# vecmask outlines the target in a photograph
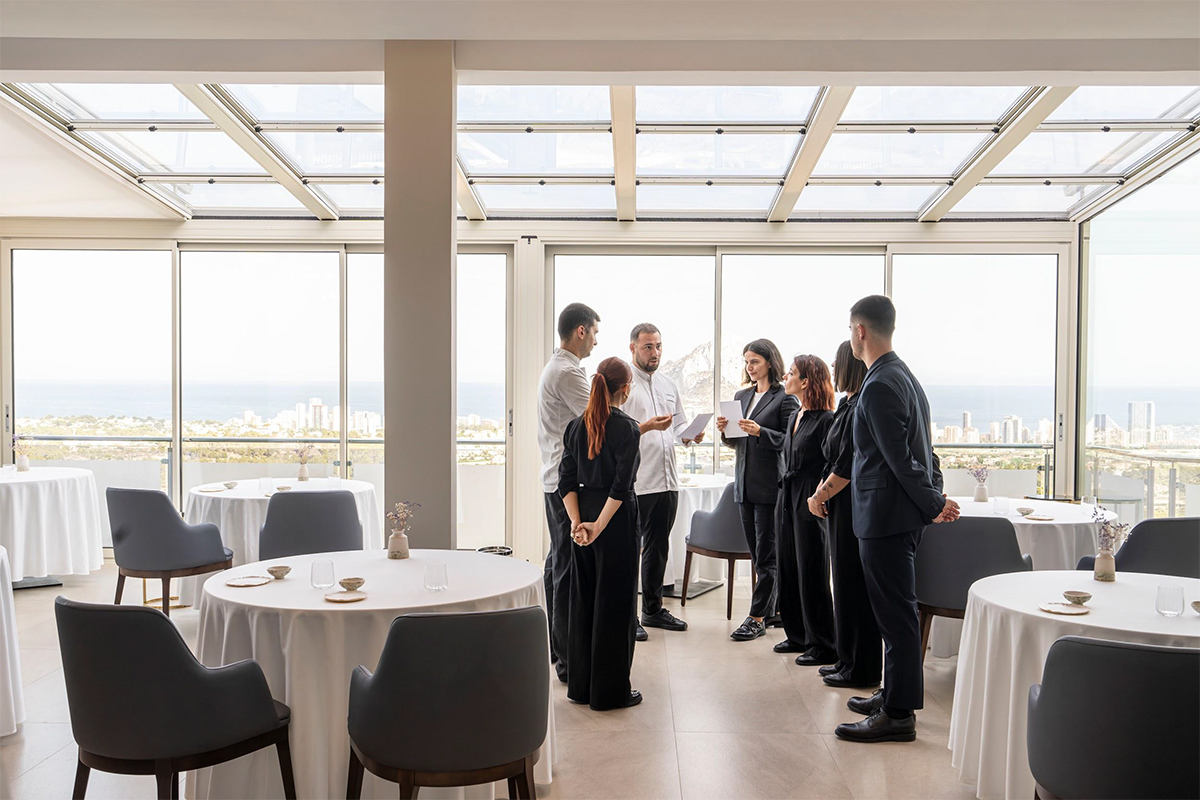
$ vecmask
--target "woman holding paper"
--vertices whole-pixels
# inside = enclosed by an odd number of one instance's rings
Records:
[[[723,443],[735,450],[735,500],[739,505],[742,526],[757,575],[757,581],[747,619],[730,635],[734,641],[749,641],[765,635],[764,620],[774,614],[776,587],[776,556],[774,510],[783,471],[782,450],[786,421],[798,407],[797,400],[784,392],[781,383],[784,370],[782,357],[774,343],[766,339],[757,339],[743,348],[744,367],[742,382],[745,387],[736,393],[734,403],[722,403],[722,414],[716,421]]]

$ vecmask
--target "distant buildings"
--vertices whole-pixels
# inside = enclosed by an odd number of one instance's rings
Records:
[[[1151,444],[1155,441],[1155,404],[1151,401],[1129,401],[1128,406],[1128,422],[1129,444],[1135,447]]]

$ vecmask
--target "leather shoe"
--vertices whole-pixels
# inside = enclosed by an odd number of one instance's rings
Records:
[[[822,655],[818,653],[806,652],[796,658],[795,664],[802,666],[832,665],[836,663],[836,657],[829,655]]]
[[[640,623],[636,625],[635,640],[638,642],[644,642],[648,640],[648,634]]]
[[[882,688],[873,693],[870,697],[862,697],[858,696],[852,697],[847,701],[847,706],[850,710],[860,714],[868,715],[878,709],[882,708],[883,703]]]
[[[651,627],[674,631],[686,631],[688,627],[687,622],[677,618],[663,607],[660,611],[653,615],[642,615],[641,624],[646,627]]]
[[[775,653],[784,653],[803,652],[803,646],[791,641],[790,639],[786,639],[776,644],[773,649]]]
[[[624,707],[628,708],[642,703],[643,697],[639,690],[631,690],[628,702]]]
[[[732,633],[730,634],[730,638],[735,641],[750,641],[765,635],[765,629],[762,623],[757,621],[751,617],[747,617],[743,623]]]
[[[878,685],[878,681],[871,683],[863,683],[859,681],[850,680],[840,672],[824,676],[823,683],[828,686],[839,688],[870,688]]]
[[[826,676],[841,672],[842,666],[840,662],[830,665],[826,665],[819,667],[818,671],[821,676]]]
[[[855,723],[839,724],[835,730],[836,737],[846,740],[866,743],[885,742],[911,742],[916,740],[915,715],[911,714],[903,719],[894,719],[887,715],[881,707],[863,720]]]

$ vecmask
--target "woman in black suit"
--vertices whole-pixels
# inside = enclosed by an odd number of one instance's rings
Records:
[[[828,473],[807,502],[814,515],[827,519],[832,567],[832,580],[836,617],[837,663],[819,668],[829,686],[863,688],[879,685],[882,671],[882,642],[867,592],[857,538],[854,533],[850,484],[854,451],[853,420],[858,401],[858,393],[866,374],[866,365],[853,355],[850,340],[839,347],[833,367],[836,390],[847,393],[839,404],[823,447]]]
[[[785,391],[799,399],[799,410],[788,420],[784,443],[785,471],[777,504],[778,568],[778,606],[787,638],[775,648],[780,652],[799,652],[796,663],[803,666],[833,664],[836,659],[833,605],[829,587],[829,564],[825,523],[810,511],[807,501],[822,481],[826,463],[822,447],[833,421],[834,393],[828,366],[816,355],[798,355],[785,377]]]
[[[740,401],[743,418],[736,425],[746,436],[731,438],[725,437],[729,421],[725,416],[718,416],[717,425],[725,445],[735,450],[735,500],[739,505],[741,521],[757,577],[748,617],[730,636],[734,641],[749,641],[765,635],[764,619],[775,613],[776,556],[774,511],[782,469],[783,428],[787,419],[797,406],[796,400],[785,393],[780,385],[783,374],[783,361],[778,349],[769,339],[758,339],[746,345],[743,350],[744,368],[742,384],[747,387],[735,393],[735,399]]]
[[[573,542],[571,567],[572,579],[568,640],[568,699],[599,711],[640,704],[643,696],[630,688],[630,674],[634,652],[638,569],[638,508],[634,487],[639,461],[639,424],[618,408],[629,398],[632,373],[626,361],[612,356],[598,364],[585,414],[568,422],[564,435],[564,450],[559,470],[559,492],[571,524]]]

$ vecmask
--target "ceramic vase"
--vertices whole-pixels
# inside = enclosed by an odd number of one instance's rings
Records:
[[[297,480],[301,482],[305,482],[309,480],[309,472],[307,464],[301,464],[299,468],[298,473]]]
[[[406,533],[402,530],[393,530],[388,539],[388,559],[407,559],[410,555],[409,541]]]
[[[986,486],[984,483],[978,483],[974,491],[973,502],[982,503],[988,501],[988,494]]]
[[[1094,577],[1095,581],[1111,582],[1115,581],[1115,560],[1112,550],[1107,548],[1101,548],[1094,561]]]
[[[30,464],[28,456],[23,453],[17,456],[15,461],[16,469],[18,472],[30,471]]]

